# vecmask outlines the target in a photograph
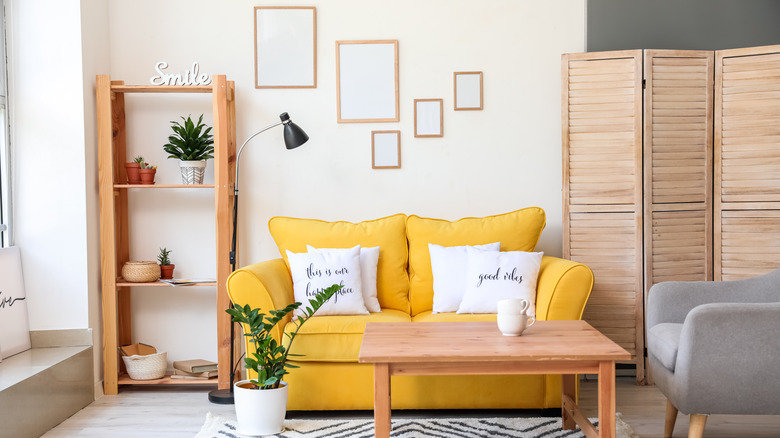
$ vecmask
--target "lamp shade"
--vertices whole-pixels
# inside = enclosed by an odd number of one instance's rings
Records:
[[[284,125],[284,139],[287,150],[294,149],[306,143],[309,139],[308,135],[298,126],[290,120],[289,114],[285,112],[280,115],[280,119]]]

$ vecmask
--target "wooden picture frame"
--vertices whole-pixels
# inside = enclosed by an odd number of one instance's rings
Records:
[[[443,99],[414,99],[414,137],[419,137],[423,138],[430,137],[443,137]]]
[[[305,7],[291,6],[277,7],[260,6],[254,7],[255,55],[255,88],[317,88],[316,18],[316,7]]]
[[[337,95],[337,123],[399,122],[398,51],[398,40],[363,40],[361,41],[336,41]]]
[[[401,167],[400,130],[391,131],[372,131],[372,169],[396,169]]]
[[[472,72],[454,72],[454,110],[483,110],[483,73],[480,71]]]

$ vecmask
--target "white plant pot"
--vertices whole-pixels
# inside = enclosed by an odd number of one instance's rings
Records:
[[[243,435],[254,436],[261,436],[278,434],[283,430],[288,394],[288,387],[286,382],[282,382],[280,388],[263,390],[241,388],[240,385],[250,382],[250,380],[242,380],[234,384],[234,401],[238,423],[238,432]]]
[[[198,161],[188,161],[182,160],[180,162],[180,166],[183,184],[202,184],[207,162],[206,160]]]

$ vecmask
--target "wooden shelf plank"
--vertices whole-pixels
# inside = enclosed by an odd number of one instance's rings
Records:
[[[202,86],[180,85],[177,86],[165,85],[156,86],[152,85],[111,85],[111,92],[136,93],[212,93],[213,89],[211,85]]]
[[[147,380],[133,380],[126,374],[121,374],[118,379],[118,384],[121,385],[193,385],[217,385],[219,380],[215,377],[208,379],[173,379],[170,375],[166,375],[163,379]]]
[[[146,189],[179,188],[213,188],[217,187],[213,184],[114,184],[114,188],[142,188]]]
[[[217,286],[217,282],[202,282],[185,284],[177,285],[176,286],[163,282],[159,281],[151,282],[129,282],[120,277],[121,278],[117,278],[116,285],[118,287],[178,287],[201,286]]]

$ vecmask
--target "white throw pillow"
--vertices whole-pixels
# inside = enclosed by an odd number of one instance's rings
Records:
[[[293,253],[287,250],[287,254],[293,281],[295,300],[304,304],[294,311],[294,315],[303,315],[302,309],[310,306],[310,301],[316,293],[329,287],[334,284],[345,286],[326,302],[315,314],[319,316],[328,315],[344,315],[365,314],[369,313],[365,307],[361,289],[360,262],[359,263],[360,245],[345,251],[321,251],[309,253]]]
[[[497,313],[497,301],[508,298],[521,298],[529,301],[528,315],[535,316],[535,308],[536,286],[543,253],[539,252],[512,251],[506,252],[491,252],[468,249],[468,260],[466,290],[462,301],[457,313]]]
[[[365,305],[368,311],[374,313],[381,312],[381,307],[377,298],[377,270],[380,247],[365,248],[361,247],[359,256],[360,260],[361,278],[361,287]],[[315,248],[307,244],[307,252],[328,251],[349,251],[349,249],[329,248]]]
[[[433,304],[432,313],[454,312],[458,310],[466,289],[466,272],[468,256],[466,251],[468,247],[489,251],[500,251],[500,241],[483,245],[446,247],[434,244],[428,244],[430,254],[431,266],[433,277]]]

